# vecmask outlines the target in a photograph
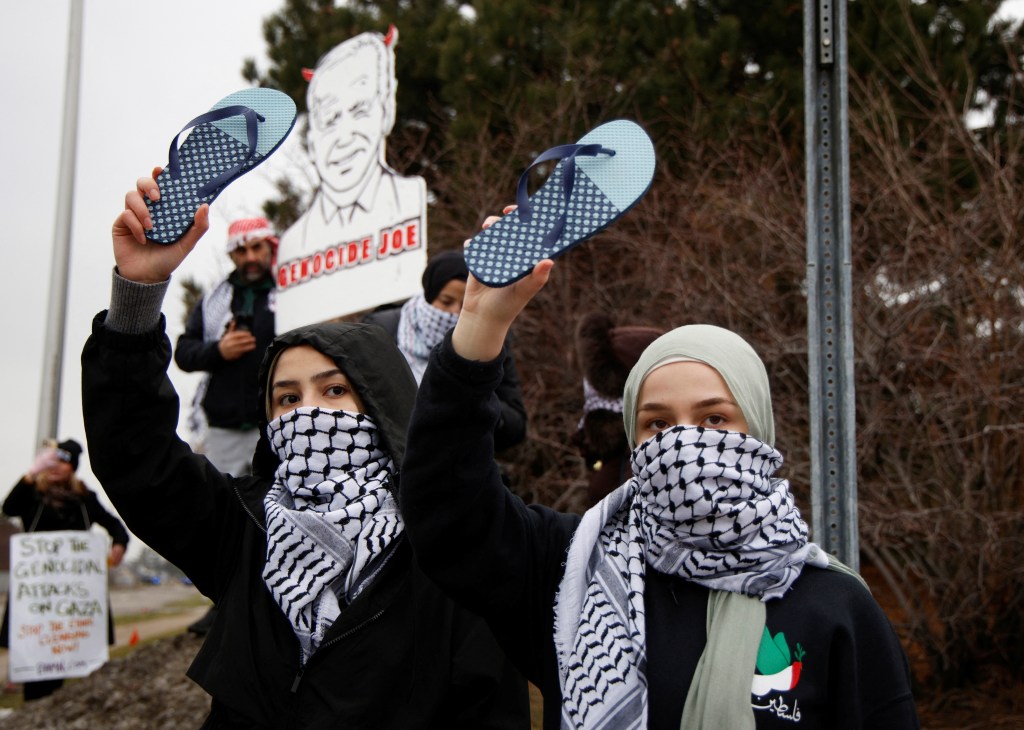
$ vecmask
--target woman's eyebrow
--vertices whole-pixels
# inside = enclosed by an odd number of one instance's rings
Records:
[[[716,396],[701,401],[695,404],[695,407],[700,408],[704,408],[716,406],[724,404],[738,407],[738,404],[734,401],[724,397]]]
[[[714,396],[697,402],[692,405],[696,408],[707,408],[725,404],[738,407],[737,403],[730,399],[722,396]],[[640,405],[636,411],[665,410],[670,407],[665,404],[657,402],[648,402]]]
[[[345,377],[341,370],[337,368],[334,368],[329,370],[316,374],[311,377],[311,381],[318,381],[339,376]]]

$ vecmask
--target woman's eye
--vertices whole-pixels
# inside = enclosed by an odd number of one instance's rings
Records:
[[[297,396],[293,394],[285,394],[278,397],[277,401],[278,405],[285,406],[295,404],[298,400]]]
[[[717,429],[722,427],[727,423],[727,419],[725,417],[718,415],[713,415],[706,418],[705,422],[709,427]]]
[[[345,395],[348,391],[346,387],[342,385],[333,385],[328,387],[326,391],[327,395],[334,397],[341,397]]]
[[[662,419],[652,419],[648,424],[648,428],[654,431],[661,431],[666,429],[670,427],[670,424],[666,420]]]

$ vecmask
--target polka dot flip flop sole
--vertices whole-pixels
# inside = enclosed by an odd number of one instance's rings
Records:
[[[250,88],[233,93],[221,100],[209,111],[189,121],[171,142],[168,165],[157,178],[161,196],[159,201],[146,201],[154,227],[146,233],[147,239],[160,244],[171,244],[180,239],[192,224],[195,212],[202,203],[212,203],[227,185],[265,160],[278,148],[293,128],[296,117],[296,106],[290,97],[279,91],[263,88]],[[178,138],[188,129],[192,130],[179,149]]]
[[[629,120],[617,120],[596,127],[574,144],[554,147],[538,156],[520,178],[517,196],[517,208],[474,237],[465,250],[466,263],[476,279],[491,287],[506,286],[526,276],[540,260],[560,256],[607,227],[634,206],[651,186],[655,168],[654,146],[641,126]],[[539,164],[556,159],[560,161],[544,185],[530,197],[525,194],[529,172]]]

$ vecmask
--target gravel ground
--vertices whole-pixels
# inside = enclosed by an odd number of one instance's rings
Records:
[[[69,681],[53,695],[26,705],[0,721],[2,730],[95,730],[99,728],[114,730],[178,730],[198,727],[209,712],[209,697],[184,674],[201,644],[201,639],[184,632],[140,646],[125,657],[111,660],[87,678]]]
[[[193,587],[177,583],[167,583],[163,585],[111,590],[112,613],[123,621],[114,628],[118,647],[127,647],[133,631],[138,633],[140,644],[122,657],[113,659],[87,678],[68,680],[62,688],[51,696],[26,705],[0,718],[0,730],[90,730],[181,729],[198,727],[209,712],[209,697],[184,674],[202,643],[200,639],[183,630],[205,613],[208,606],[198,602],[201,598]],[[0,676],[7,678],[7,650],[0,650]],[[4,691],[20,695],[20,685],[8,685]]]

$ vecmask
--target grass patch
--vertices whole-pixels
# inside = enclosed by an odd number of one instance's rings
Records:
[[[156,618],[180,613],[200,606],[211,606],[212,602],[207,598],[201,595],[196,595],[176,601],[158,609],[146,611],[140,613],[115,616],[114,621],[115,626],[142,622]]]

